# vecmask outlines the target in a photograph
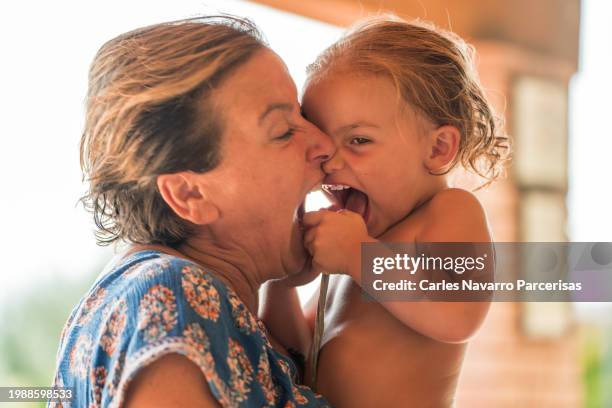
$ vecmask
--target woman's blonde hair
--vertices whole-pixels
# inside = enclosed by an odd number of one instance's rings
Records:
[[[474,49],[455,34],[420,21],[407,22],[393,15],[385,15],[368,18],[356,24],[339,40],[324,51],[308,69],[308,83],[315,83],[333,72],[368,73],[387,76],[394,82],[400,98],[414,108],[437,126],[452,125],[460,131],[461,137],[458,154],[446,173],[459,162],[466,168],[485,178],[488,184],[497,178],[503,171],[503,165],[509,154],[509,140],[501,130],[502,126],[484,95],[474,64]]]
[[[258,50],[267,46],[256,26],[248,20],[229,16],[210,16],[163,23],[141,28],[116,37],[102,46],[91,64],[89,75],[89,87],[86,102],[86,119],[81,141],[81,167],[90,190],[80,199],[93,214],[98,230],[96,234],[99,244],[108,244],[118,240],[145,244],[154,243],[175,246],[193,233],[193,225],[177,216],[164,201],[158,191],[156,180],[158,175],[183,171],[206,172],[217,166],[221,159],[219,148],[223,125],[210,100],[211,91],[235,69],[246,61]]]

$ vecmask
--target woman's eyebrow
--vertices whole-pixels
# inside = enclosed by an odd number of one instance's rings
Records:
[[[332,134],[340,134],[345,133],[356,128],[363,127],[370,127],[377,128],[380,126],[364,121],[361,121],[342,126],[333,131]]]
[[[259,120],[259,125],[264,120],[266,116],[275,110],[281,110],[291,112],[294,108],[293,104],[287,103],[273,103],[268,106],[264,112],[260,115]]]

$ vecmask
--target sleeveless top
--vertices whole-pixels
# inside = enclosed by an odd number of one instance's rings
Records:
[[[305,386],[296,384],[297,370],[292,360],[273,349],[267,337],[265,326],[248,309],[232,289],[191,261],[154,250],[145,250],[131,255],[115,265],[111,263],[72,312],[62,332],[58,353],[54,386],[73,387],[73,400],[48,404],[52,407],[122,407],[128,385],[142,368],[169,353],[180,353],[200,368],[214,397],[224,407],[311,407],[330,406],[323,397]]]

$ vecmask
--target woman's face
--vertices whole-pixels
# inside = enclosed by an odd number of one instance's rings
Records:
[[[225,237],[257,252],[256,256],[265,259],[265,263],[287,274],[299,272],[303,267],[307,258],[302,242],[303,234],[298,224],[306,194],[321,183],[323,176],[320,164],[334,153],[333,142],[313,125],[302,117],[295,86],[284,64],[276,54],[267,49],[259,51],[227,78],[213,95],[216,112],[220,113],[223,126],[221,149],[221,163],[217,168],[205,174],[211,198],[220,211],[220,219],[211,225],[212,231],[221,231]]]

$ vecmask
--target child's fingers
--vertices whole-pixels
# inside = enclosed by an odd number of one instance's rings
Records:
[[[315,235],[314,228],[308,228],[304,234],[304,245],[308,250],[310,246],[311,244],[312,246],[312,241],[314,241]]]
[[[359,214],[350,210],[342,209],[336,212],[336,213],[341,215],[345,217],[348,217],[354,219],[363,220],[362,216]]]
[[[312,244],[313,244],[316,237],[316,229],[314,228],[310,228],[305,232],[303,240],[304,246],[305,247],[312,253]]]
[[[321,209],[321,210],[305,213],[302,220],[302,224],[307,227],[314,227],[318,225],[330,211],[325,209]]]
[[[344,208],[339,205],[334,203],[335,204],[333,204],[326,208],[325,209],[329,211],[336,212],[342,211]]]

